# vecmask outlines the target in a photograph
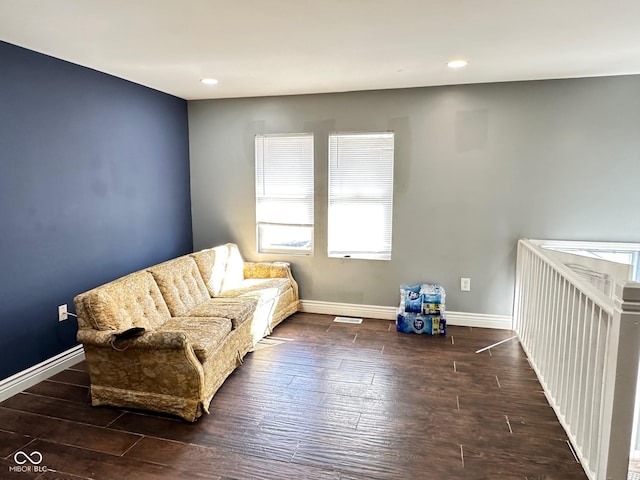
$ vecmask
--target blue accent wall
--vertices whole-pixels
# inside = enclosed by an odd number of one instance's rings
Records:
[[[57,306],[66,302],[73,313],[73,296],[95,286],[144,267],[192,251],[187,101],[99,72],[5,43],[0,42],[0,237],[0,380],[75,346],[77,325],[74,318],[58,323]]]

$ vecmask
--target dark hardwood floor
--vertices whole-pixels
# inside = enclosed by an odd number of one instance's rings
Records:
[[[333,324],[333,316],[298,313],[284,322],[227,380],[211,403],[211,414],[192,424],[166,416],[88,405],[89,378],[83,362],[19,394],[0,403],[0,479],[169,479],[196,478],[219,479],[561,479],[587,479],[571,452],[565,435],[518,343],[511,341],[478,355],[475,350],[509,336],[512,332],[450,326],[446,338],[396,333],[394,322],[366,319],[362,325]],[[15,453],[41,452],[40,472],[16,471]]]

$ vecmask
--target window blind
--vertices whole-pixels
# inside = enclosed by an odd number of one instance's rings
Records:
[[[313,138],[313,134],[289,134],[287,135],[256,135],[255,140],[256,180],[256,219],[258,252],[281,252],[310,253],[312,249],[314,214]]]
[[[329,137],[329,188],[328,221],[328,256],[333,257],[344,257],[387,260],[391,259],[392,237],[393,190],[394,135],[391,131],[384,133],[332,133]]]

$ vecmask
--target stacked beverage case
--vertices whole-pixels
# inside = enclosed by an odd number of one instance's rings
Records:
[[[396,321],[397,331],[405,333],[415,333],[433,335],[446,335],[445,300],[445,292],[444,288],[437,284],[423,284],[412,286],[402,285],[400,289],[401,299]]]

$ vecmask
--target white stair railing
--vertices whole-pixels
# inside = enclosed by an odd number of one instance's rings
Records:
[[[520,240],[518,244],[515,303],[514,308],[514,329],[527,356],[542,385],[548,400],[565,430],[588,477],[592,480],[625,480],[627,476],[640,348],[640,283],[629,282],[616,286],[615,299],[610,298],[590,284],[569,268],[546,255],[546,251],[528,240]]]

